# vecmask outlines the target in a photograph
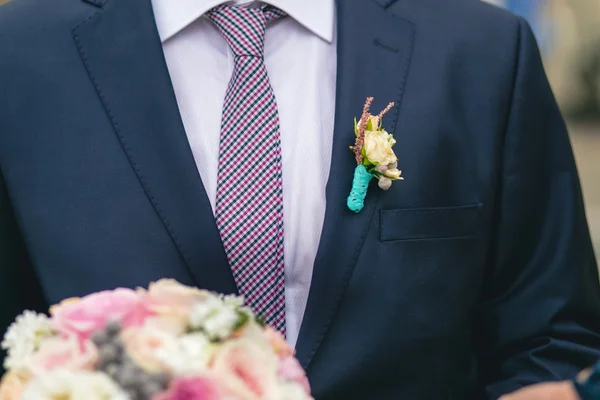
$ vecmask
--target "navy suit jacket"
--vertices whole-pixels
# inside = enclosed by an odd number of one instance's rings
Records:
[[[578,177],[566,129],[548,84],[532,32],[523,20],[477,0],[342,0],[337,2],[338,58],[336,113],[331,175],[327,188],[327,209],[308,302],[296,353],[307,370],[317,400],[352,399],[490,399],[533,382],[568,378],[600,356],[600,294],[596,264],[588,232]],[[118,286],[132,287],[165,277],[220,292],[236,291],[208,200],[186,139],[149,0],[15,0],[0,8],[0,328],[25,307],[43,310],[60,299]],[[375,96],[374,110],[397,102],[384,121],[399,143],[395,147],[405,179],[385,192],[372,185],[363,211],[357,215],[345,208],[353,173],[353,117],[359,115],[366,96]]]

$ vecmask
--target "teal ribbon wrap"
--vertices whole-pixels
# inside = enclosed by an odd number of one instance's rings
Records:
[[[364,165],[358,165],[355,169],[351,192],[347,200],[347,205],[350,210],[356,213],[360,212],[364,206],[364,200],[366,196],[368,187],[370,180],[374,177],[367,170]]]

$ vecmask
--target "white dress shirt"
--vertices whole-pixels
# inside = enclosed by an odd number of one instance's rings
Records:
[[[289,16],[267,24],[265,40],[265,63],[279,109],[282,156],[284,213],[284,250],[287,334],[289,343],[295,345],[305,309],[316,255],[321,235],[326,205],[325,188],[329,176],[332,147],[335,101],[336,63],[334,0],[269,0],[270,4],[286,12]],[[249,1],[189,0],[152,0],[157,25],[185,129],[200,175],[214,211],[215,207],[222,107],[227,86],[233,70],[234,60],[228,45],[211,21],[203,15],[214,6],[224,3],[239,6],[259,6],[258,2]]]

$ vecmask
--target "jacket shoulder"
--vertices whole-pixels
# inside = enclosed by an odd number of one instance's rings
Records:
[[[483,0],[455,0],[451,1],[443,0],[391,0],[389,8],[392,12],[396,11],[404,11],[414,15],[431,16],[437,16],[442,20],[461,22],[466,23],[470,22],[475,23],[479,21],[488,23],[504,25],[507,24],[514,24],[520,18],[504,8],[489,3]]]
[[[11,0],[0,8],[0,79],[12,79],[16,74],[23,75],[33,71],[37,72],[42,69],[61,62],[65,54],[74,51],[75,47],[72,33],[72,29],[98,10],[95,6],[85,3],[81,0]]]
[[[453,40],[466,41],[487,46],[495,46],[510,42],[514,44],[519,32],[522,19],[504,9],[481,0],[397,0],[390,8],[416,23],[418,31]]]
[[[520,30],[524,21],[510,12],[481,0],[397,0],[390,6],[390,10],[414,22],[417,27],[417,34],[436,40],[436,44],[454,48],[462,46],[472,50],[478,50],[490,54],[513,50],[518,40]]]
[[[0,7],[0,51],[9,47],[17,47],[25,51],[28,45],[43,44],[45,39],[65,32],[69,33],[74,26],[97,10],[93,5],[87,4],[80,0],[11,0]]]

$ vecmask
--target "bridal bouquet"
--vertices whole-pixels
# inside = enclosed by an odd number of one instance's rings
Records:
[[[173,280],[161,280],[151,284],[148,289],[120,289],[95,293],[82,298],[71,298],[51,307],[50,317],[26,310],[9,328],[1,344],[8,354],[4,365],[7,372],[0,384],[0,400],[127,400],[299,400],[312,399],[307,378],[294,353],[281,334],[261,322],[244,303],[240,297],[219,295],[180,284]]]

